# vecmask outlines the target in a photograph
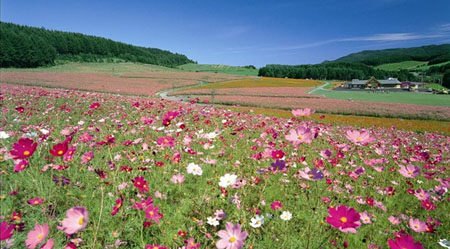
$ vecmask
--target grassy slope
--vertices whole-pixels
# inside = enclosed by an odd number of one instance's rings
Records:
[[[410,70],[427,70],[431,67],[437,66],[436,67],[444,65],[450,63],[450,61],[432,65],[427,65],[428,62],[418,61],[402,61],[404,62],[382,64],[374,68],[389,71],[395,71],[403,69]]]
[[[224,82],[220,82],[207,84],[192,88],[190,89],[212,89],[233,88],[248,88],[271,87],[312,87],[321,85],[324,82],[314,80],[292,79],[277,78],[273,78],[263,77],[264,78],[248,79],[236,80]]]
[[[314,93],[316,95],[322,95],[328,98],[339,99],[350,99],[358,101],[366,101],[389,102],[416,104],[422,105],[441,106],[450,107],[450,95],[436,95],[425,93],[421,93],[403,92],[399,93],[395,92],[387,93],[377,93],[346,91],[315,90]]]
[[[257,76],[258,72],[258,69],[252,69],[240,67],[230,66],[226,65],[208,64],[187,64],[179,66],[178,67],[178,68],[186,71],[190,71],[195,72],[195,71],[202,72],[209,72],[218,73],[233,74],[247,76]]]
[[[133,63],[129,62],[125,63],[81,63],[71,62],[63,64],[50,67],[30,68],[2,68],[1,71],[10,72],[74,72],[93,73],[97,72],[104,73],[112,73],[116,74],[135,72],[133,73],[154,72],[179,72],[180,70],[172,68],[148,64]]]

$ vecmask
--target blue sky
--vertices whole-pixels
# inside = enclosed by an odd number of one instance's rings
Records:
[[[200,63],[213,64],[248,65],[262,66],[268,64],[302,64],[319,63],[325,60],[331,60],[355,52],[366,50],[450,43],[450,0],[313,0],[309,1],[281,0],[268,1],[260,0],[166,0],[156,1],[76,0],[1,0],[1,21],[58,30],[77,32],[104,37],[123,42],[141,46],[160,48],[184,54]]]

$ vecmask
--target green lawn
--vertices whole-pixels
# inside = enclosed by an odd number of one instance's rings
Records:
[[[425,105],[450,107],[450,95],[438,95],[427,93],[400,92],[382,93],[377,93],[350,91],[343,91],[321,90],[317,90],[311,93],[316,95],[320,95],[324,96],[328,98],[339,99],[350,99],[362,101],[392,102],[397,103],[403,103]]]
[[[49,67],[31,68],[2,68],[1,71],[16,72],[76,72],[93,73],[97,72],[106,73],[134,73],[157,72],[178,72],[181,70],[172,68],[148,64],[133,63],[129,62],[113,63],[84,63],[71,62],[63,64]]]
[[[258,74],[258,69],[254,69],[232,66],[225,65],[211,64],[196,64],[190,63],[192,64],[187,64],[179,66],[178,67],[178,68],[186,71],[189,71],[196,72],[194,71],[203,72],[222,73],[227,74],[231,74],[247,76],[257,76]]]
[[[428,62],[418,61],[402,61],[404,62],[382,64],[374,68],[389,71],[395,71],[403,69],[410,70],[427,70],[431,67],[437,66],[435,67],[437,67],[450,63],[450,61],[432,65],[428,65],[427,66]]]

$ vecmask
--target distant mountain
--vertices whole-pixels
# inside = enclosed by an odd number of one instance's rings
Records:
[[[105,38],[77,33],[48,30],[44,28],[38,28],[19,25],[11,23],[0,22],[0,67],[20,67],[18,68],[46,66],[54,64],[56,60],[76,61],[83,62],[110,61],[116,61],[118,60],[136,62],[172,67],[194,62],[183,55],[160,49],[141,47],[110,40]]]
[[[360,63],[373,66],[377,66],[383,64],[390,63],[394,63],[406,61],[426,61],[430,65],[436,64],[450,60],[450,44],[443,44],[441,45],[433,45],[417,47],[407,48],[401,48],[378,50],[368,50],[350,54],[337,59],[330,62],[341,62]],[[323,63],[329,63],[328,61]]]

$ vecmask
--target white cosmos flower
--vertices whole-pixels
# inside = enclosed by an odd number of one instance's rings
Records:
[[[220,178],[219,186],[225,188],[236,183],[237,177],[236,175],[228,174],[228,173],[221,177]]]
[[[264,216],[258,215],[257,215],[253,218],[251,218],[250,226],[252,226],[254,228],[258,228],[262,226],[263,223],[264,225]]]
[[[210,225],[214,226],[218,226],[219,225],[219,221],[214,217],[208,217],[207,219],[207,223]]]
[[[0,131],[0,139],[6,139],[10,137],[8,133],[4,131]]]
[[[40,132],[45,135],[47,135],[49,132],[49,130],[45,129],[40,129]]]
[[[285,221],[287,221],[291,220],[292,216],[292,214],[288,211],[283,211],[283,212],[280,216],[281,219]]]
[[[189,163],[187,167],[187,173],[195,175],[197,175],[201,176],[203,172],[200,166],[194,163]]]

